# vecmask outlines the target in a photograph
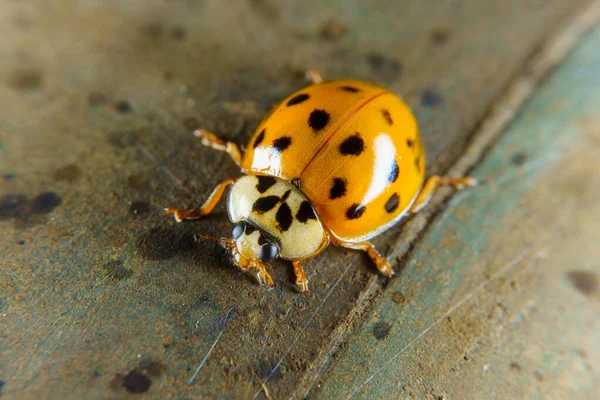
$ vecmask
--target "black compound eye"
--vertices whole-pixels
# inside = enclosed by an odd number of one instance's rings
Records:
[[[238,222],[233,226],[231,234],[233,240],[236,240],[240,238],[244,232],[245,230],[245,226],[244,222]]]
[[[267,243],[261,247],[259,255],[260,260],[264,262],[269,262],[273,260],[277,257],[278,251],[278,249],[276,245],[272,243]]]

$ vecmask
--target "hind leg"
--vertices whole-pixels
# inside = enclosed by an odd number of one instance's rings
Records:
[[[366,242],[353,243],[345,242],[332,238],[332,241],[335,245],[356,250],[364,251],[368,254],[371,259],[375,264],[378,270],[389,277],[391,277],[395,274],[387,260],[385,260],[370,242],[366,241]]]
[[[415,213],[419,211],[428,203],[438,187],[445,185],[451,185],[457,189],[461,189],[465,187],[471,187],[476,185],[476,180],[470,177],[464,178],[454,178],[435,176],[431,176],[426,182],[414,203],[410,209],[410,212]]]

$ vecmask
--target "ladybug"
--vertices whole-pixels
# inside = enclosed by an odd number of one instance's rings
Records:
[[[274,285],[265,265],[278,257],[292,261],[297,283],[303,292],[308,290],[307,279],[302,268],[302,262],[325,249],[330,244],[367,252],[381,273],[391,278],[394,274],[389,262],[379,254],[369,240],[394,225],[407,214],[419,211],[429,200],[439,185],[451,185],[457,188],[476,185],[473,178],[449,178],[433,176],[425,181],[425,155],[416,120],[410,109],[399,97],[378,85],[358,80],[323,81],[317,71],[311,69],[308,74],[312,84],[288,97],[275,106],[258,127],[243,152],[235,143],[222,140],[213,133],[200,129],[194,132],[204,145],[228,153],[245,175],[236,179],[226,179],[218,185],[199,210],[167,208],[165,213],[173,214],[177,222],[204,217],[212,211],[227,188],[231,186],[227,204],[228,215],[234,224],[230,237],[219,239],[221,245],[231,251],[234,263],[242,269],[255,271],[259,282]]]

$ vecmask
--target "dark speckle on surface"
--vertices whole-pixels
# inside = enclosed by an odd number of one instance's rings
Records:
[[[102,268],[105,276],[115,280],[120,280],[128,278],[133,274],[132,270],[125,267],[122,260],[110,260],[104,264]]]
[[[599,284],[598,276],[591,272],[587,271],[578,270],[568,271],[568,277],[577,290],[587,296],[591,296],[598,292]]]
[[[431,89],[426,89],[422,91],[421,96],[421,104],[425,107],[435,107],[443,103],[443,99],[435,90]]]
[[[430,35],[430,39],[433,44],[437,46],[442,46],[446,44],[450,38],[452,34],[452,33],[449,29],[445,28],[437,28],[432,31]]]
[[[197,118],[193,117],[185,117],[182,122],[185,127],[191,131],[199,128],[200,126],[200,122]]]
[[[6,382],[2,380],[0,380],[0,394],[4,393],[3,392],[3,389],[6,384]]]
[[[21,215],[23,213],[27,206],[28,201],[26,196],[19,194],[11,194],[0,197],[0,220],[5,220],[10,218],[14,218]]]
[[[49,213],[62,203],[62,199],[57,193],[53,192],[47,192],[39,195],[34,198],[31,202],[31,208],[32,212],[37,213]]]
[[[171,29],[171,35],[173,39],[178,40],[183,40],[187,37],[187,33],[186,29],[180,26],[176,26]]]
[[[516,152],[511,155],[511,163],[515,165],[520,166],[524,164],[527,160],[527,155],[522,152]]]
[[[13,174],[8,173],[3,175],[3,179],[6,181],[13,181],[15,179],[15,175]]]
[[[130,208],[129,207],[129,212],[134,215],[139,215],[147,213],[149,211],[150,207],[148,203],[141,201],[134,201],[133,203],[132,201]]]
[[[20,245],[24,245],[26,243],[25,240],[20,240],[16,242],[18,243],[16,244]]]
[[[327,20],[323,25],[321,25],[319,29],[318,34],[321,39],[326,40],[332,41],[340,39],[349,29],[344,25],[335,19]]]
[[[403,66],[401,62],[397,60],[387,57],[377,53],[369,53],[366,58],[367,62],[375,74],[383,79],[387,81],[391,81],[399,78],[403,70]]]
[[[78,179],[81,175],[81,171],[77,165],[73,164],[69,164],[56,170],[53,175],[54,181],[65,181],[72,182]]]
[[[115,111],[122,114],[130,113],[132,110],[132,108],[129,102],[125,100],[122,100],[115,103],[114,106]]]
[[[196,248],[196,242],[193,233],[177,233],[170,229],[154,227],[140,237],[136,243],[137,251],[145,258],[151,260],[164,260],[172,258],[178,254],[189,252]]]
[[[273,367],[278,363],[274,362],[276,361],[262,360],[257,367],[256,374],[262,378],[265,379],[270,376],[269,381],[276,381],[282,378],[283,374],[279,364],[273,372]]]
[[[4,220],[12,218],[26,219],[31,216],[38,214],[46,214],[51,212],[63,202],[60,196],[54,192],[47,192],[41,194],[30,200],[25,195],[19,194],[12,194],[6,195],[0,198],[0,220]]]
[[[162,25],[160,23],[156,22],[152,22],[142,26],[140,30],[143,36],[150,40],[154,40],[155,41],[160,39],[162,35],[164,30]]]
[[[374,337],[379,340],[386,338],[388,336],[391,329],[391,325],[388,323],[384,321],[379,321],[373,325],[373,329],[372,332]]]
[[[108,99],[107,98],[103,93],[97,92],[91,92],[88,96],[88,105],[92,107],[98,106],[107,103]]]
[[[98,371],[94,371],[92,375],[94,376],[92,377],[100,377],[101,375],[102,374]]]
[[[143,393],[148,391],[152,383],[151,379],[143,373],[135,370],[132,371],[123,378],[123,387],[128,391],[132,393]]]
[[[276,5],[277,3],[271,0],[248,0],[252,8],[259,16],[265,20],[270,21],[274,21],[279,19],[280,15],[279,11]]]
[[[37,89],[42,86],[43,80],[41,72],[34,70],[19,70],[14,72],[10,80],[10,85],[15,89],[24,91],[28,91]]]
[[[512,371],[517,372],[521,372],[522,369],[520,365],[516,362],[511,362],[509,366]]]

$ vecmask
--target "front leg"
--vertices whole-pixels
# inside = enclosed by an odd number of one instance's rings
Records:
[[[390,278],[395,275],[395,274],[389,263],[386,259],[382,257],[372,244],[368,241],[356,243],[345,242],[334,238],[332,238],[332,241],[335,245],[356,250],[366,251],[371,259],[375,264],[378,270],[382,273],[386,275]]]
[[[298,285],[303,293],[308,291],[308,285],[307,283],[308,281],[304,273],[302,266],[298,260],[292,260],[292,263],[296,277],[296,285]]]
[[[235,179],[226,179],[217,186],[199,210],[190,210],[171,208],[164,208],[167,215],[173,214],[177,222],[181,222],[187,220],[197,219],[202,217],[211,213],[221,198],[226,188],[235,182]]]

